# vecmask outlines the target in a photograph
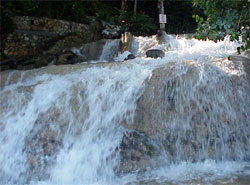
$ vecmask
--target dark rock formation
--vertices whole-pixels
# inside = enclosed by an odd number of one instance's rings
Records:
[[[58,56],[62,54],[62,52],[67,51],[74,47],[81,47],[85,43],[93,42],[97,40],[101,39],[101,23],[94,17],[88,17],[89,23],[88,25],[82,24],[66,21],[47,18],[43,18],[24,16],[14,16],[13,20],[16,25],[16,29],[13,34],[9,34],[6,38],[6,46],[3,52],[7,56],[7,60],[1,62],[1,70],[14,69],[23,70],[41,67],[49,64],[54,63]],[[78,56],[79,59],[73,61],[66,63],[78,63],[80,59]]]
[[[158,58],[158,57],[162,58],[166,55],[165,54],[162,50],[156,49],[151,49],[146,52],[146,56],[152,58]]]
[[[52,55],[48,55],[30,56],[26,56],[12,57],[10,58],[0,62],[0,71],[2,71],[10,69],[26,70],[30,69],[37,68],[49,65],[52,62],[56,59],[56,56]]]
[[[81,56],[79,56],[70,51],[67,51],[63,53],[57,57],[57,59],[55,63],[56,65],[69,64],[74,64],[78,63],[85,62],[85,58]]]
[[[126,60],[130,60],[136,58],[135,55],[131,54],[130,54],[124,59]]]

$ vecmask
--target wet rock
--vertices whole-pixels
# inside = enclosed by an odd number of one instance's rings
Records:
[[[80,53],[83,57],[84,55],[85,61],[98,60],[100,57],[102,53],[104,45],[105,47],[106,40],[104,39],[102,40],[101,40],[94,42],[89,43],[82,45],[80,49],[79,50]]]
[[[142,95],[138,100],[133,124],[126,125],[127,128],[145,133],[148,137],[157,139],[157,143],[164,145],[164,150],[162,150],[170,161],[178,161],[183,160],[196,161],[203,160],[207,158],[218,159],[222,156],[228,159],[238,159],[242,157],[238,155],[238,151],[237,146],[240,146],[240,150],[244,155],[245,160],[249,158],[248,140],[249,134],[243,135],[240,131],[250,127],[249,116],[250,98],[248,93],[250,89],[246,82],[246,76],[242,75],[229,75],[220,69],[205,63],[206,72],[201,79],[199,75],[201,70],[199,64],[191,61],[178,64],[173,62],[167,64],[163,67],[154,70],[151,77],[145,83],[145,89]],[[242,72],[242,67],[236,63],[230,67]],[[243,65],[247,74],[247,64],[250,66],[249,62],[245,61]],[[227,130],[227,133],[221,133],[221,129]],[[212,82],[211,77],[216,77]],[[225,146],[229,152],[225,152]],[[229,92],[227,88],[231,88]],[[224,99],[219,98],[224,96]],[[237,124],[237,129],[234,128]]]
[[[242,53],[242,56],[246,57],[250,59],[250,49],[247,50]]]
[[[46,54],[51,54],[56,55],[61,54],[62,50],[63,51],[69,50],[74,47],[78,47],[82,46],[84,42],[83,38],[82,38],[78,35],[73,34],[69,34],[69,35],[60,36],[56,38],[54,38],[46,42],[41,46],[41,50],[43,50],[43,53]]]
[[[83,62],[86,60],[82,57],[77,55],[70,51],[67,51],[65,52],[58,56],[58,57],[56,61],[56,65],[70,64],[74,64]]]
[[[38,56],[24,56],[14,57],[7,59],[3,61],[1,61],[1,71],[3,71],[9,69],[27,70],[35,68],[37,68],[41,67],[46,66],[54,60],[55,60],[56,56],[50,55],[42,55]]]
[[[124,135],[122,139],[122,142],[120,146],[120,154],[121,158],[119,167],[118,172],[121,173],[128,173],[133,172],[144,171],[148,169],[149,168],[153,168],[157,162],[157,158],[160,152],[159,146],[156,145],[153,141],[147,134],[138,132],[136,131],[129,131],[124,134]]]
[[[56,159],[56,155],[62,146],[63,137],[67,128],[62,125],[67,125],[66,120],[61,120],[60,111],[55,108],[52,108],[43,114],[40,114],[37,119],[32,130],[31,130],[29,135],[26,136],[25,141],[25,146],[24,151],[26,155],[29,168],[28,170],[29,176],[35,179],[40,180],[48,178],[48,171],[47,169],[51,167],[55,163]],[[57,122],[61,122],[61,126],[56,124]]]
[[[239,66],[242,62],[243,67],[244,65],[244,70],[246,74],[246,77],[248,81],[248,82],[250,86],[250,58],[249,53],[250,55],[250,50],[248,50],[242,55],[244,56],[231,56],[230,55],[229,60],[233,60],[232,61],[234,65],[235,66]]]
[[[167,35],[165,31],[159,30],[158,29],[156,36],[156,38],[158,42],[158,44],[164,44],[165,43],[165,39],[166,35]]]
[[[158,57],[162,58],[166,55],[165,54],[162,50],[156,49],[151,49],[146,52],[146,56],[152,58],[160,58]]]
[[[132,46],[133,36],[130,32],[127,32],[123,33],[121,37],[122,49],[121,48],[122,52],[128,51],[131,51]]]
[[[124,59],[126,60],[130,60],[136,58],[135,55],[131,54],[130,54]]]

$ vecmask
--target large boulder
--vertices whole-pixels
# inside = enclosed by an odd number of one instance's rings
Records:
[[[156,49],[151,49],[146,52],[146,56],[152,58],[160,58],[158,57],[162,58],[166,55],[165,54],[162,50]]]
[[[248,50],[242,55],[244,56],[231,56],[230,55],[229,60],[231,60],[235,66],[238,66],[243,65],[244,69],[245,74],[246,72],[246,77],[248,81],[248,82],[250,86],[250,50]]]
[[[85,58],[81,56],[77,55],[74,53],[70,51],[67,51],[58,56],[55,64],[57,65],[68,64],[74,64],[78,63],[85,62]]]
[[[235,76],[233,70],[231,76],[222,70],[210,64],[200,64],[196,62],[187,62],[182,63],[170,63],[153,71],[151,78],[146,81],[144,92],[137,102],[137,106],[133,124],[126,125],[126,127],[132,130],[136,130],[143,133],[152,139],[157,140],[164,148],[162,152],[169,161],[179,161],[183,160],[194,161],[200,161],[208,158],[213,159],[250,159],[249,153],[250,109],[249,85],[246,85],[246,79],[244,75]],[[234,70],[242,71],[243,70],[234,65]]]
[[[30,69],[37,68],[49,65],[51,63],[56,60],[56,56],[47,54],[49,55],[45,55],[33,56],[35,55],[28,56],[10,57],[10,58],[3,61],[1,61],[1,64],[0,71],[8,70],[9,69],[28,70]]]
[[[46,42],[41,45],[41,50],[42,50],[44,54],[50,54],[57,55],[61,54],[62,51],[69,50],[74,47],[78,47],[82,46],[84,42],[83,37],[82,39],[79,35],[73,34],[67,34],[69,35],[60,36],[56,38],[54,38]]]

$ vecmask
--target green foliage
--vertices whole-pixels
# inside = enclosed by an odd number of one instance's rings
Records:
[[[242,36],[243,40],[246,44],[245,47],[249,47],[250,31],[249,24],[250,26],[250,2],[247,0],[240,0],[242,1],[234,0],[219,0],[209,1],[197,0],[193,0],[194,7],[202,11],[203,15],[193,15],[193,17],[198,23],[196,38],[205,40],[207,38],[215,41],[219,40],[223,40],[226,35],[230,35],[231,40],[239,40],[239,37]]]
[[[7,1],[2,3],[3,7],[8,9],[16,15],[22,15],[33,16],[54,18],[67,20],[82,23],[91,23],[87,17],[88,16],[94,16],[101,20],[110,21],[114,23],[123,27],[125,31],[129,31],[136,35],[144,35],[156,33],[157,26],[153,23],[153,19],[143,13],[135,14],[131,11],[123,11],[117,8],[110,6],[112,2],[92,1],[79,1],[75,0],[61,1],[49,1],[27,0],[21,0],[19,1]]]
[[[8,14],[4,11],[2,10],[0,11],[1,23],[1,38],[2,38],[8,34],[14,31],[15,27],[15,26],[12,20],[9,15],[6,15]]]
[[[165,6],[164,6],[167,17],[166,31],[169,33],[177,34],[178,32],[179,34],[186,33],[194,33],[196,28],[197,24],[193,18],[192,19],[192,15],[197,13],[195,9],[193,8],[192,7],[192,1],[188,0],[182,1],[171,1],[167,0],[166,2],[165,0]]]
[[[135,14],[131,11],[125,11],[117,9],[116,9],[119,13],[119,15],[117,15],[111,18],[110,21],[113,24],[117,25],[122,26],[122,27],[124,31],[128,31],[135,35],[151,35],[156,32],[157,28],[157,27],[154,23],[152,18],[147,15],[146,15],[143,13],[137,13]]]
[[[21,0],[19,1],[6,1],[2,3],[3,6],[12,12],[17,15],[24,15],[31,16],[46,17],[59,19],[63,19],[76,22],[83,23],[89,23],[89,20],[85,17],[90,16],[95,16],[106,21],[109,17],[113,16],[115,11],[113,7],[107,5],[102,2],[98,1],[78,1],[74,0],[60,1],[49,1],[27,0]]]
[[[26,15],[29,14],[33,14],[37,12],[39,6],[39,2],[38,1],[30,0],[21,0],[19,1],[9,1],[3,2],[3,6],[7,8],[16,14],[22,14]]]
[[[116,13],[117,15],[117,10],[114,8],[103,3],[96,1],[97,2],[93,3],[93,11],[95,16],[101,20],[109,21],[107,20],[111,19],[109,18],[115,15]]]

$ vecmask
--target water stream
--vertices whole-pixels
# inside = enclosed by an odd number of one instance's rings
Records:
[[[227,40],[220,42],[189,40],[184,38],[176,39],[171,36],[166,36],[166,44],[158,45],[154,37],[138,37],[134,40],[132,52],[137,58],[124,62],[119,62],[125,57],[121,54],[115,58],[117,62],[96,64],[82,64],[62,66],[52,66],[26,71],[9,71],[1,72],[0,110],[0,184],[101,184],[193,184],[249,184],[250,168],[250,106],[249,87],[244,79],[244,71],[241,66],[235,67],[228,61],[227,56],[234,53],[238,44]],[[191,64],[197,67],[199,78],[193,81],[200,80],[198,87],[191,88],[188,82],[181,78],[178,82],[182,88],[174,88],[177,95],[176,103],[180,103],[176,109],[182,111],[182,105],[193,106],[185,103],[191,97],[196,102],[210,102],[213,112],[201,112],[200,115],[208,115],[208,117],[201,116],[200,122],[211,126],[211,130],[220,128],[221,137],[227,138],[228,132],[236,133],[234,151],[235,155],[230,156],[231,145],[223,142],[214,157],[201,153],[195,155],[197,160],[192,161],[184,157],[191,153],[182,156],[180,152],[185,152],[177,139],[170,144],[179,148],[179,155],[172,159],[166,157],[159,166],[137,173],[117,174],[121,157],[119,150],[124,134],[128,129],[124,124],[133,125],[137,107],[138,99],[144,94],[147,82],[154,75],[154,71],[171,63],[175,65],[174,70],[176,77],[186,74]],[[114,48],[117,48],[117,41],[109,41],[105,46],[100,60],[110,60],[110,56],[114,57]],[[173,124],[181,121],[184,127],[189,125],[195,112],[190,112],[186,118],[176,111],[172,118]],[[145,53],[148,48],[163,49],[166,54],[164,58],[153,59],[145,58]],[[232,120],[234,126],[218,126],[221,119],[220,114],[225,114],[225,119]],[[232,76],[238,77],[238,92],[232,92],[232,84],[229,79]],[[207,90],[207,96],[200,96],[198,90],[201,86]],[[177,91],[185,87],[190,91],[186,97]],[[212,135],[202,139],[206,142],[213,137],[213,132],[208,132]],[[168,106],[170,99],[164,99],[161,104]],[[238,108],[233,106],[239,102],[241,109],[237,115]],[[183,132],[176,130],[178,136],[183,135]],[[161,157],[165,156],[167,152],[162,151]],[[205,70],[216,69],[211,73]],[[159,105],[158,112],[162,111]]]

